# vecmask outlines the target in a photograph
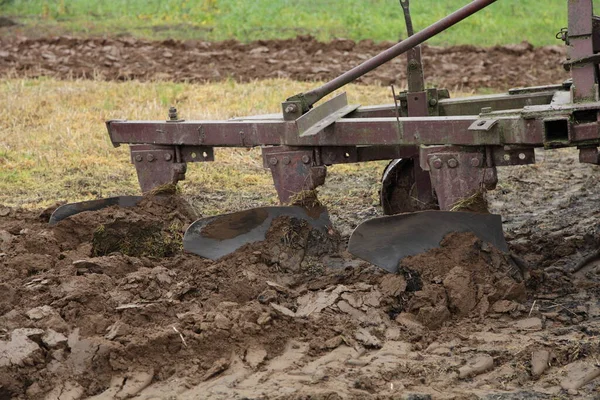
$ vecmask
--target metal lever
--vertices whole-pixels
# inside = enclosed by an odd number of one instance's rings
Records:
[[[414,35],[414,31],[411,17],[410,12],[410,7],[409,0],[399,0],[401,6],[403,10],[405,19],[408,36],[409,37],[413,36]]]
[[[493,3],[498,0],[474,0],[472,2],[407,39],[398,43],[386,50],[328,82],[321,86],[308,92],[298,94],[287,99],[288,102],[294,102],[299,104],[303,113],[308,111],[315,103],[327,95],[362,76],[403,53],[404,53],[427,40]]]
[[[421,92],[425,90],[425,84],[421,52],[421,46],[419,45],[411,49],[407,53],[407,72],[408,92]],[[408,37],[414,36],[414,30],[410,13],[410,4],[409,0],[399,0],[401,6],[403,10],[407,31]]]

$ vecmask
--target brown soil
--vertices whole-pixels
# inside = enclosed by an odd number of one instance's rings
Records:
[[[6,37],[0,39],[0,76],[24,76],[28,77],[51,76],[63,79],[78,78],[95,78],[111,80],[160,80],[197,82],[218,81],[231,78],[241,81],[281,77],[297,80],[329,80],[389,47],[394,43],[355,42],[348,40],[338,40],[328,43],[321,43],[308,36],[287,40],[256,41],[247,45],[232,40],[218,43],[170,40],[157,42],[129,38],[115,39],[83,39],[64,37],[33,39]],[[470,46],[441,47],[425,46],[423,50],[426,77],[429,83],[455,91],[478,90],[488,88],[503,90],[513,87],[560,83],[569,76],[560,65],[566,54],[563,46],[534,47],[525,42],[520,44],[485,48]],[[406,62],[403,56],[360,78],[362,83],[405,86]]]
[[[263,243],[251,244],[218,261],[209,261],[172,247],[165,253],[165,243],[180,243],[181,233],[196,216],[192,209],[179,197],[150,196],[132,209],[109,209],[79,214],[50,228],[45,222],[48,215],[0,207],[0,263],[3,273],[0,290],[0,398],[13,399],[146,398],[275,399],[517,398],[536,399],[596,393],[598,336],[597,276],[589,266],[577,276],[566,275],[563,270],[543,270],[548,262],[537,263],[564,241],[564,235],[551,244],[547,234],[541,240],[529,233],[529,241],[510,236],[511,244],[533,269],[524,271],[513,259],[468,234],[450,234],[438,249],[402,261],[399,274],[392,275],[348,255],[336,232],[320,232],[295,219],[277,218]],[[570,183],[594,191],[599,186],[586,181],[579,165],[567,162],[573,177]],[[548,224],[556,223],[545,208],[536,217]],[[498,192],[491,206],[514,200]],[[530,167],[523,167],[504,178],[524,176]],[[594,249],[594,240],[576,247],[581,251]],[[562,164],[574,155],[557,153]],[[508,228],[527,229],[514,221]],[[600,196],[590,192],[587,201]]]

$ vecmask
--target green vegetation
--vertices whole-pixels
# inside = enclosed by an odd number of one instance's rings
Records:
[[[260,39],[288,38],[308,34],[323,40],[343,37],[357,40],[370,39],[377,41],[397,40],[405,31],[401,8],[397,0],[246,0],[124,0],[102,1],[80,0],[0,0],[0,13],[25,24],[13,30],[32,35],[64,34],[81,35],[128,35],[156,39],[164,38],[215,40],[237,39],[244,42]],[[499,0],[485,10],[435,38],[430,43],[438,45],[472,44],[485,46],[519,42],[526,40],[536,45],[558,44],[554,34],[566,25],[566,0]],[[469,2],[468,0],[413,0],[411,4],[414,23],[417,29],[425,27]],[[600,8],[600,0],[596,0],[596,6]]]

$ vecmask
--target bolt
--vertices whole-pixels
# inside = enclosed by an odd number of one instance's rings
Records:
[[[176,108],[172,106],[169,109],[168,115],[170,120],[175,121],[173,120],[178,120],[178,113]]]
[[[152,162],[156,159],[155,158],[153,154],[148,154],[147,157],[146,156],[148,162]]]
[[[288,114],[292,114],[297,112],[298,108],[296,104],[288,104],[285,109],[285,113]]]
[[[472,158],[470,162],[472,167],[479,167],[480,165],[480,160],[478,158],[474,157],[475,158]]]
[[[458,165],[458,161],[456,159],[452,158],[450,158],[447,162],[448,166],[451,168],[456,168]]]
[[[414,60],[412,60],[410,61],[408,66],[410,70],[416,70],[418,67],[418,62]]]
[[[431,165],[436,169],[441,169],[442,167],[442,161],[438,158],[436,158],[431,161]]]
[[[277,158],[275,157],[271,157],[269,160],[269,164],[273,166],[275,166],[278,162]]]
[[[429,100],[429,105],[432,107],[436,106],[438,104],[438,100],[434,98],[433,98]]]
[[[140,162],[143,160],[143,156],[139,154],[138,153],[135,157],[135,161]]]
[[[164,156],[165,161],[170,161],[172,159],[172,155],[169,153],[165,153]]]
[[[302,155],[302,162],[306,164],[308,164],[310,161],[310,157],[308,155],[304,155],[303,157]]]
[[[291,161],[289,157],[285,156],[284,158],[283,156],[283,163],[286,165],[290,164]]]

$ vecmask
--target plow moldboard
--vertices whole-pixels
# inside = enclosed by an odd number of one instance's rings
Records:
[[[135,206],[144,198],[141,196],[119,196],[115,197],[65,204],[59,207],[53,212],[48,224],[53,225],[66,218],[86,211],[96,211],[110,206],[129,207]]]
[[[352,254],[384,269],[393,273],[397,273],[399,261],[406,257],[422,253],[439,246],[442,239],[448,234],[454,232],[471,232],[480,239],[493,245],[501,251],[507,252],[508,248],[502,230],[501,215],[464,212],[436,211],[424,211],[376,218],[364,222],[356,228],[349,240],[348,249]]]
[[[194,222],[187,230],[184,236],[183,243],[185,250],[209,259],[216,260],[235,251],[246,244],[263,241],[274,219],[278,217],[287,217],[300,219],[306,221],[315,229],[326,230],[331,224],[327,211],[323,208],[314,213],[301,207],[293,206],[282,206],[280,207],[263,207],[222,215],[200,219]]]

